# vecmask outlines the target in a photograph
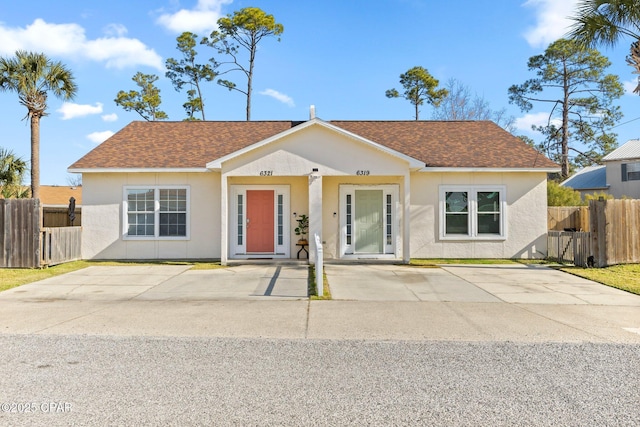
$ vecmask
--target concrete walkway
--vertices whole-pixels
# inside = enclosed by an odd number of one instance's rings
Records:
[[[640,297],[541,266],[475,266],[465,265],[430,268],[384,265],[327,265],[326,271],[334,301],[309,301],[306,297],[307,265],[245,265],[211,270],[188,270],[188,266],[160,266],[94,267],[0,292],[0,334],[57,334],[248,337],[310,339],[496,341],[533,342],[606,342],[640,343]]]

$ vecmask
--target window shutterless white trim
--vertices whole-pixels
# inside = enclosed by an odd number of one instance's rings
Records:
[[[228,231],[229,253],[229,258],[233,259],[252,258],[290,258],[290,253],[291,232],[290,223],[291,219],[290,204],[290,185],[231,185],[229,192],[229,227]],[[275,252],[271,254],[257,253],[246,253],[246,215],[247,201],[246,194],[247,190],[274,190],[274,244]]]
[[[164,185],[143,185],[139,186],[123,186],[122,225],[122,236],[123,240],[190,240],[190,186]],[[173,214],[171,213],[185,214],[185,235],[177,236],[160,236],[160,220],[161,214]],[[161,190],[185,190],[186,194],[186,207],[185,211],[161,211],[160,202],[160,194]],[[129,213],[136,213],[153,215],[153,224],[149,227],[153,227],[153,235],[129,235]],[[145,190],[153,192],[153,209],[147,208],[140,210],[129,212],[129,208],[128,195],[131,190]]]
[[[502,185],[497,186],[493,185],[441,185],[439,188],[439,236],[440,240],[507,240],[507,219],[506,186]],[[466,213],[452,211],[448,213],[453,216],[458,215],[467,215],[467,233],[454,234],[450,233],[446,233],[446,222],[447,218],[446,203],[446,194],[451,192],[466,193],[467,197],[467,209]],[[483,215],[499,215],[499,233],[479,233],[478,214]],[[483,209],[479,209],[478,204],[478,193],[483,193],[486,192],[499,192],[499,211]]]
[[[401,231],[400,227],[401,209],[399,201],[399,186],[394,184],[384,185],[340,185],[339,189],[340,233],[340,257],[346,259],[357,259],[363,257],[385,259],[395,259],[396,250],[401,247]],[[382,203],[382,223],[383,252],[379,254],[358,254],[355,250],[356,227],[355,214],[355,194],[356,190],[381,190],[383,194]]]

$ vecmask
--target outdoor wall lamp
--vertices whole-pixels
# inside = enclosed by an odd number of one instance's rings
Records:
[[[293,216],[296,217],[297,217],[297,213],[295,212],[293,212]]]

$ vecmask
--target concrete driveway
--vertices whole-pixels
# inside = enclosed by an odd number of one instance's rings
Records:
[[[386,265],[329,265],[325,266],[334,301],[311,301],[306,297],[307,265],[243,265],[211,270],[189,270],[187,266],[133,266],[115,267],[97,266],[0,292],[0,334],[58,334],[62,335],[255,337],[306,339],[507,341],[512,342],[607,342],[640,343],[640,297],[544,267],[513,265],[495,266],[461,265],[432,268]]]
[[[207,270],[190,270],[191,266],[175,265],[139,265],[137,266],[92,266],[87,268],[22,286],[0,293],[0,300],[12,299],[35,300],[138,301],[162,301],[166,300],[193,301],[228,299],[267,300],[286,300],[307,299],[307,287],[308,267],[304,265],[273,266],[269,265],[247,265]]]
[[[541,265],[506,264],[502,265],[443,265],[439,268],[431,268],[391,265],[334,265],[330,264],[324,266],[333,298],[339,300],[376,301],[431,301],[454,302],[500,302],[530,304],[578,304],[635,306],[640,308],[640,296],[616,289]]]
[[[438,268],[429,268],[400,265],[376,264],[326,264],[325,271],[334,300],[361,301],[421,301],[493,303],[499,302],[533,304],[640,306],[640,296],[606,286],[544,266],[511,264],[499,265],[444,265]],[[208,270],[190,270],[190,266],[175,265],[95,266],[25,285],[0,293],[0,301],[10,299],[36,301],[51,300],[122,301],[195,301],[218,300],[299,300],[307,298],[308,267],[304,265],[260,265],[244,265]]]

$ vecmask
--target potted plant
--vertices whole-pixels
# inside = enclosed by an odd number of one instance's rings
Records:
[[[309,219],[307,215],[303,214],[296,220],[298,222],[298,226],[294,230],[296,235],[300,237],[297,244],[308,244],[307,238],[309,223]]]

